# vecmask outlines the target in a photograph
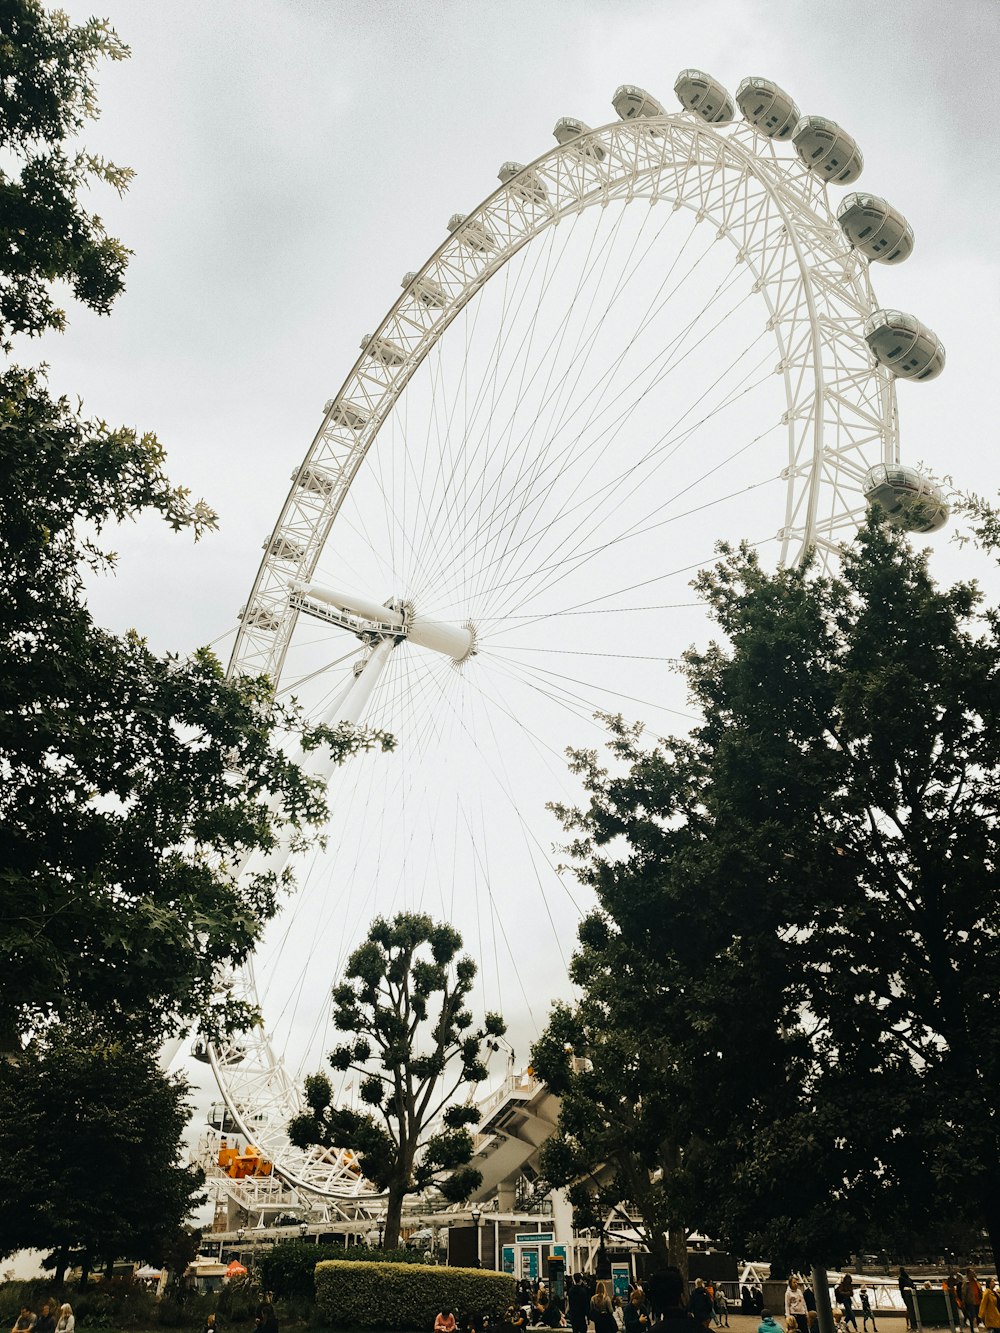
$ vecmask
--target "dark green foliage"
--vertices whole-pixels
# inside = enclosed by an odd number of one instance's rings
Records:
[[[486,1014],[482,1027],[472,1030],[473,1017],[466,1004],[477,969],[469,956],[458,957],[462,938],[451,926],[436,924],[428,915],[400,913],[391,922],[377,917],[364,941],[349,958],[344,981],[333,989],[333,1023],[348,1039],[330,1053],[330,1065],[338,1071],[355,1070],[361,1078],[361,1097],[372,1113],[334,1106],[332,1086],[326,1075],[314,1075],[304,1081],[308,1109],[291,1123],[288,1134],[296,1145],[346,1146],[362,1154],[365,1176],[389,1193],[384,1242],[390,1250],[398,1241],[403,1197],[435,1182],[449,1201],[461,1201],[480,1183],[481,1175],[468,1166],[474,1143],[467,1127],[479,1122],[476,1108],[448,1106],[460,1087],[480,1083],[488,1073],[481,1054],[495,1051],[506,1027],[498,1014]],[[430,1136],[425,1132],[443,1110],[445,1127]]]
[[[64,328],[66,316],[53,300],[53,283],[64,281],[79,301],[98,313],[107,313],[123,287],[128,250],[106,232],[98,216],[83,209],[79,196],[95,182],[103,181],[121,194],[134,174],[69,143],[98,114],[93,73],[99,59],[126,59],[129,51],[104,20],[92,19],[75,27],[61,11],[47,12],[37,0],[4,0],[0,25],[0,143],[7,159],[0,173],[0,347],[9,350],[11,335]]]
[[[5,906],[0,932],[5,981],[0,1000],[0,1036],[23,1032],[45,1017],[70,1015],[82,1005],[122,1024],[141,1011],[146,1034],[174,1030],[178,1023],[200,1017],[206,1029],[239,1025],[249,1018],[213,987],[220,965],[244,959],[276,907],[280,885],[273,876],[237,877],[241,854],[320,822],[325,816],[324,790],[288,759],[280,745],[281,729],[302,725],[293,712],[274,705],[266,679],[225,681],[215,654],[201,649],[187,659],[156,657],[136,633],[121,638],[96,627],[83,598],[81,563],[99,566],[109,560],[85,534],[146,509],[157,510],[174,527],[201,531],[214,517],[168,483],[156,438],[86,420],[64,399],[53,399],[35,373],[9,369],[0,379],[0,592],[0,763],[6,772],[0,798],[0,874]],[[368,741],[346,732],[323,736],[341,759]],[[268,795],[280,799],[273,814]]]
[[[106,1039],[96,1028],[70,1031],[54,1026],[24,1049],[15,1061],[0,1061],[0,1158],[5,1164],[4,1208],[0,1211],[0,1256],[22,1249],[51,1250],[92,1269],[121,1258],[160,1264],[177,1246],[177,1232],[197,1202],[202,1172],[179,1164],[182,1134],[189,1117],[184,1081],[162,1075],[156,1067],[155,1048],[134,1038],[128,1043]]]
[[[216,1308],[220,1317],[227,1324],[236,1324],[247,1323],[253,1317],[260,1302],[260,1295],[255,1283],[249,1275],[245,1277],[238,1277],[228,1280],[216,1297]]]
[[[335,1328],[368,1328],[394,1330],[429,1330],[441,1308],[449,1308],[457,1315],[486,1313],[495,1325],[514,1298],[515,1286],[513,1277],[480,1270],[393,1263],[359,1263],[344,1261],[321,1263],[315,1272],[317,1310],[325,1325]]]
[[[196,538],[216,525],[212,511],[166,479],[163,449],[154,435],[85,419],[78,405],[50,397],[41,373],[9,367],[0,378],[0,793],[0,956],[5,978],[0,994],[0,1050],[11,1050],[42,1023],[87,1011],[122,1029],[140,1012],[149,1037],[199,1019],[207,1032],[246,1025],[255,1016],[220,996],[213,984],[221,966],[243,961],[275,907],[280,886],[272,876],[236,878],[243,853],[302,835],[325,818],[324,791],[285,756],[278,733],[302,727],[294,711],[274,706],[266,679],[225,681],[216,656],[204,649],[187,659],[155,657],[138,634],[115,636],[94,625],[84,598],[81,569],[109,572],[115,557],[97,545],[103,529],[151,510]],[[64,280],[90,309],[105,313],[121,287],[126,253],[78,203],[78,191],[97,177],[122,190],[131,173],[64,146],[97,111],[93,71],[99,58],[122,59],[128,51],[101,20],[77,26],[33,0],[3,0],[0,17],[0,346],[13,334],[62,327],[65,315],[52,304],[51,283]],[[327,741],[341,759],[360,744],[354,733],[328,735],[317,729],[302,738],[307,746]]]
[[[307,1241],[289,1241],[277,1245],[263,1253],[257,1263],[262,1287],[274,1293],[276,1297],[311,1302],[315,1299],[314,1274],[317,1263],[351,1261],[404,1263],[413,1264],[422,1262],[422,1255],[415,1250],[399,1249],[388,1251],[357,1246],[329,1245],[318,1246]]]
[[[685,658],[690,688],[706,719],[689,737],[647,744],[619,719],[609,719],[613,771],[589,751],[573,756],[590,798],[585,810],[561,810],[583,878],[595,891],[600,909],[583,924],[573,973],[585,996],[575,1011],[557,1011],[534,1058],[564,1099],[561,1132],[546,1153],[551,1176],[628,1198],[628,1182],[613,1131],[624,1123],[630,1159],[646,1171],[658,1168],[665,1214],[747,1250],[800,1266],[934,1234],[941,1218],[979,1218],[1000,1250],[1000,1145],[991,1092],[1000,1076],[1000,1032],[993,1018],[1000,988],[1000,899],[995,892],[1000,784],[998,613],[980,611],[974,588],[938,589],[904,537],[873,518],[846,552],[836,578],[806,568],[766,574],[749,549],[731,550],[697,582],[725,639]],[[570,1063],[567,1042],[593,1066]],[[980,537],[989,545],[990,528],[980,514]]]

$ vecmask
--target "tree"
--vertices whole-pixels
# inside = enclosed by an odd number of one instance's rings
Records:
[[[0,713],[0,952],[5,980],[0,997],[0,1049],[12,1050],[40,1024],[85,1010],[126,1028],[138,1013],[151,1036],[200,1019],[208,1032],[248,1024],[255,1016],[215,989],[220,968],[243,961],[276,907],[281,884],[274,876],[239,877],[245,853],[306,834],[326,817],[324,791],[283,752],[285,733],[300,730],[306,747],[328,743],[339,760],[376,737],[304,728],[296,709],[276,706],[266,679],[225,680],[217,659],[205,649],[184,660],[154,655],[139,635],[115,636],[94,625],[86,604],[80,569],[111,570],[115,557],[98,546],[102,529],[150,510],[197,538],[216,525],[212,510],[166,480],[163,449],[155,436],[88,420],[64,398],[53,399],[37,371],[8,368],[0,377]],[[76,195],[92,175],[124,188],[129,174],[80,152],[68,157],[61,145],[97,112],[92,70],[99,56],[121,59],[128,53],[107,25],[94,20],[78,28],[31,0],[5,3],[0,39],[0,145],[21,174],[0,173],[0,340],[63,325],[49,288],[59,278],[91,309],[104,312],[121,288],[126,253],[80,205]]]
[[[0,379],[0,556],[6,575],[0,590],[0,650],[5,664],[0,683],[0,879],[3,889],[0,947],[6,979],[0,999],[0,1029],[8,1043],[46,1018],[69,1016],[81,1006],[126,1025],[142,1012],[145,1032],[154,1035],[199,1018],[209,1031],[254,1020],[214,987],[219,969],[245,958],[277,905],[281,883],[271,874],[240,876],[242,857],[325,818],[325,790],[286,756],[280,740],[287,728],[303,726],[294,709],[277,706],[266,678],[226,681],[215,655],[202,649],[187,659],[156,657],[136,633],[119,638],[95,626],[84,600],[79,565],[108,563],[94,543],[80,534],[147,509],[158,510],[174,526],[201,529],[209,519],[166,481],[156,438],[85,421],[64,399],[52,400],[36,373],[9,369]],[[375,738],[321,728],[305,732],[306,744],[329,744],[340,759]]]
[[[65,327],[66,313],[53,302],[52,286],[57,280],[68,284],[76,298],[98,313],[107,313],[123,287],[128,251],[120,242],[108,236],[99,217],[84,210],[78,195],[94,181],[101,181],[122,193],[133,174],[80,148],[68,150],[66,145],[98,112],[93,72],[99,59],[123,60],[130,52],[104,20],[94,19],[75,27],[62,11],[47,12],[37,0],[3,0],[0,35],[0,145],[5,151],[4,169],[0,169],[0,346],[9,351],[11,334],[34,334]]]
[[[0,1153],[5,1165],[5,1205],[0,1218],[0,1254],[8,1255],[22,1248],[51,1250],[57,1281],[73,1255],[86,1272],[97,1262],[109,1267],[118,1257],[160,1263],[177,1249],[178,1235],[186,1218],[203,1197],[198,1195],[203,1173],[179,1162],[182,1137],[189,1115],[184,1081],[158,1072],[154,1047],[147,1042],[110,1040],[94,1025],[71,1029],[56,1027],[33,1042],[13,1060],[0,1062]]]
[[[697,582],[726,641],[686,655],[687,680],[705,719],[686,740],[618,750],[629,771],[613,778],[593,767],[591,808],[576,816],[586,835],[578,848],[615,936],[631,937],[652,965],[643,1038],[656,1041],[667,1013],[687,1022],[708,1053],[705,1109],[686,1105],[683,1189],[701,1177],[700,1225],[742,1247],[753,1237],[795,1263],[833,1261],[894,1235],[924,1233],[943,1211],[984,1224],[1000,1259],[998,1129],[991,1090],[1000,1072],[1000,1034],[992,1020],[1000,959],[1000,905],[995,894],[1000,766],[997,675],[999,617],[969,585],[936,588],[925,559],[874,515],[845,553],[837,577],[806,568],[765,573],[749,549],[722,550],[722,561]],[[756,1062],[766,1074],[746,1096],[744,1082]],[[624,890],[645,884],[649,893],[627,900]],[[715,1055],[732,1051],[723,1079]]]
[[[584,809],[553,807],[574,839],[570,847],[577,875],[595,894],[598,906],[581,924],[570,976],[582,993],[576,1007],[557,1006],[532,1054],[533,1065],[562,1100],[557,1131],[543,1149],[543,1171],[554,1184],[568,1187],[572,1202],[600,1222],[609,1209],[627,1205],[655,1262],[687,1271],[687,1235],[707,1224],[706,1145],[752,1105],[764,1102],[776,1112],[772,1068],[802,1059],[794,1030],[795,996],[771,985],[772,972],[788,966],[788,945],[767,926],[767,908],[756,909],[758,931],[746,933],[743,904],[724,901],[729,871],[724,863],[697,877],[692,856],[702,835],[701,798],[696,748],[686,741],[671,741],[668,749],[641,749],[642,728],[607,716],[615,773],[602,766],[594,750],[571,752],[571,764],[590,798]],[[731,1049],[754,1051],[756,1060],[722,1065]]]
[[[465,1199],[480,1182],[482,1174],[469,1166],[474,1144],[468,1126],[478,1123],[479,1113],[475,1106],[451,1102],[462,1085],[474,1086],[488,1076],[483,1051],[495,1052],[506,1028],[500,1015],[487,1013],[481,1026],[475,1029],[467,1003],[477,969],[470,957],[458,955],[463,943],[457,931],[422,914],[400,913],[391,922],[378,917],[347,963],[344,980],[333,989],[333,1022],[348,1039],[333,1050],[328,1058],[335,1071],[353,1070],[361,1077],[360,1094],[370,1113],[335,1107],[330,1079],[318,1073],[305,1081],[307,1108],[288,1128],[293,1144],[349,1147],[361,1153],[366,1177],[389,1193],[383,1246],[390,1250],[398,1244],[403,1198],[435,1183],[446,1198],[455,1202]]]

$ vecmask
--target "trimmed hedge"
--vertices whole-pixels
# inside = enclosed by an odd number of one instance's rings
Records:
[[[495,1324],[515,1298],[515,1282],[510,1275],[475,1269],[414,1264],[336,1260],[316,1264],[315,1281],[317,1312],[324,1323],[335,1328],[358,1328],[432,1331],[435,1317],[442,1308],[449,1308],[458,1315],[487,1313]]]
[[[278,1297],[312,1302],[315,1298],[314,1275],[317,1264],[324,1261],[373,1261],[413,1264],[423,1264],[423,1256],[414,1251],[400,1250],[381,1250],[367,1247],[335,1245],[318,1246],[310,1242],[295,1240],[282,1242],[260,1256],[258,1263],[261,1284],[264,1290],[272,1292]]]

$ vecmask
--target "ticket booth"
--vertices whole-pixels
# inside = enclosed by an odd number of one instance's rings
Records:
[[[514,1244],[503,1246],[501,1267],[504,1272],[508,1272],[517,1278],[533,1282],[541,1278],[553,1291],[552,1284],[558,1270],[559,1281],[565,1286],[565,1274],[568,1261],[567,1245],[556,1243],[553,1231],[515,1232]]]

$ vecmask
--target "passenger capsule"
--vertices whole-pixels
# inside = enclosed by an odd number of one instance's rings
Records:
[[[466,221],[467,215],[456,212],[448,221],[447,228],[450,233],[457,234],[459,242],[475,252],[486,253],[494,251],[497,247],[496,238],[487,230],[483,224],[475,220]]]
[[[328,400],[324,406],[324,414],[330,414],[332,409],[332,420],[334,424],[345,426],[354,431],[361,431],[369,420],[369,415],[365,410],[347,401],[335,402],[335,400]]]
[[[805,166],[826,181],[841,184],[850,184],[859,177],[863,168],[863,156],[855,140],[834,122],[817,116],[802,116],[792,132],[792,140],[799,158]]]
[[[300,562],[304,556],[304,549],[298,544],[283,536],[277,536],[264,543],[263,549],[271,555],[278,559],[290,562]]]
[[[892,525],[905,531],[925,533],[939,530],[946,522],[949,515],[949,507],[940,487],[917,469],[899,464],[879,464],[869,469],[862,486],[867,504],[878,504],[885,512]]]
[[[503,163],[497,177],[503,184],[508,185],[511,193],[526,203],[545,204],[549,198],[546,187],[535,172],[525,170],[524,164],[510,161]]]
[[[612,100],[613,108],[620,119],[625,120],[640,118],[657,118],[667,115],[664,107],[653,97],[643,89],[632,85],[622,85],[616,91]]]
[[[260,607],[244,607],[238,616],[242,623],[260,629],[272,632],[277,630],[281,623],[281,617],[276,613],[266,608]]]
[[[333,477],[327,473],[310,466],[305,466],[291,474],[291,478],[302,489],[324,497],[329,496],[333,491],[335,484]]]
[[[900,378],[923,381],[936,378],[945,366],[945,348],[940,339],[913,315],[894,310],[877,310],[865,321],[864,336],[876,359]]]
[[[674,85],[674,90],[683,107],[697,115],[710,124],[730,124],[735,116],[734,103],[729,93],[721,83],[705,72],[695,69],[684,69],[678,76]]]
[[[365,335],[360,344],[363,351],[387,368],[394,368],[403,365],[406,360],[406,355],[403,349],[389,339]]]
[[[871,260],[887,264],[903,263],[912,253],[914,240],[912,229],[902,214],[883,199],[867,194],[851,193],[842,200],[837,211],[838,222],[848,241]]]
[[[742,80],[736,92],[736,101],[744,117],[758,132],[771,139],[788,141],[801,116],[800,110],[794,100],[776,84],[763,78],[749,77]]]
[[[412,288],[415,299],[427,306],[433,308],[442,308],[448,303],[448,294],[440,284],[426,276],[419,277],[414,271],[405,274],[401,282],[402,288]]]
[[[580,156],[595,161],[603,161],[606,155],[604,147],[599,142],[580,138],[590,132],[590,127],[579,119],[572,117],[562,117],[556,124],[552,133],[560,145],[572,144]]]

